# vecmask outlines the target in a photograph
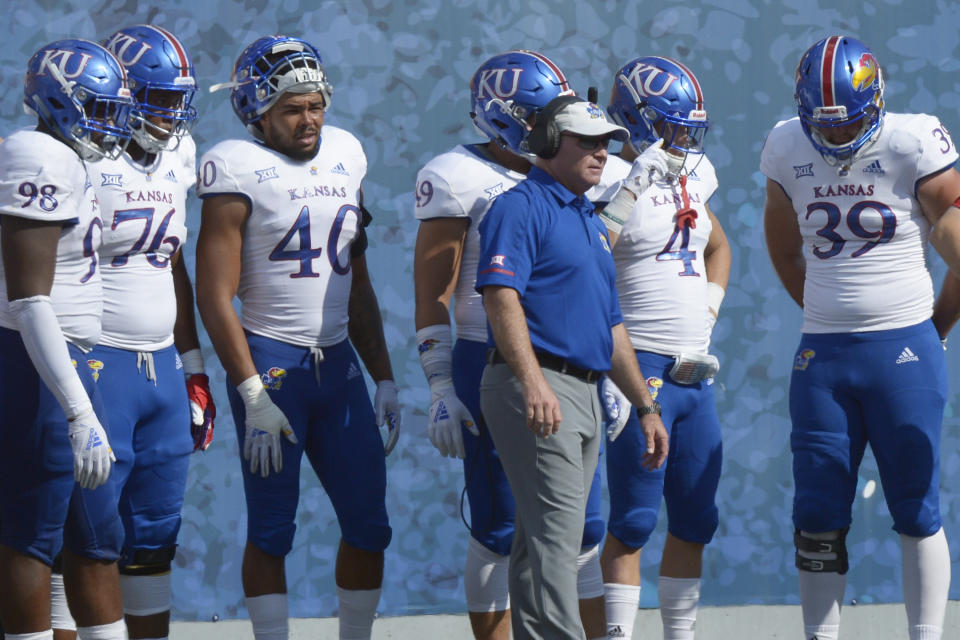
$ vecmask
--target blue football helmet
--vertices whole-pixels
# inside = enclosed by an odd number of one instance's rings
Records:
[[[554,98],[560,95],[573,95],[564,74],[550,59],[536,52],[525,50],[513,50],[491,57],[479,67],[471,79],[471,118],[476,126],[487,136],[502,147],[518,154],[530,155],[526,140],[531,127],[530,117],[541,110]]]
[[[607,110],[613,121],[627,129],[630,135],[629,144],[638,155],[657,139],[664,138],[664,147],[681,152],[667,157],[678,159],[679,165],[670,169],[678,174],[688,154],[703,154],[703,140],[709,127],[701,86],[693,72],[678,61],[666,57],[649,56],[634,59],[623,66],[616,73]]]
[[[211,92],[225,87],[231,89],[231,103],[236,114],[254,136],[262,140],[262,131],[255,125],[266,111],[270,109],[284,92],[303,93],[321,93],[325,109],[329,109],[333,88],[326,75],[319,52],[312,45],[301,39],[279,35],[260,37],[243,50],[236,61],[230,82],[211,87]]]
[[[102,44],[116,56],[126,69],[132,94],[140,109],[131,119],[131,128],[134,141],[148,153],[157,153],[165,149],[175,149],[182,137],[188,133],[197,117],[197,110],[191,105],[197,88],[193,64],[184,47],[174,35],[159,27],[144,24],[121,29],[105,39]],[[170,131],[149,121],[148,116],[163,118],[172,124]]]
[[[28,113],[35,114],[50,131],[71,147],[86,161],[96,161],[104,157],[117,158],[131,137],[128,127],[131,112],[135,106],[124,69],[111,52],[95,42],[79,39],[66,39],[56,41],[41,48],[29,60],[24,81],[24,106]]]
[[[811,46],[802,57],[796,71],[796,98],[799,117],[803,130],[813,145],[829,164],[849,167],[860,152],[865,150],[880,132],[884,113],[883,91],[884,83],[881,68],[872,53],[862,42],[850,37],[837,35],[823,39]],[[838,144],[830,142],[824,134],[825,130],[861,122],[851,139]]]

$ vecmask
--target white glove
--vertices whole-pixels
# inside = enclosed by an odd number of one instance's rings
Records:
[[[623,186],[638,196],[644,192],[649,186],[668,173],[668,161],[667,154],[662,147],[663,139],[659,139],[644,150],[633,162],[629,173],[623,182]]]
[[[601,387],[601,392],[603,400],[603,407],[606,419],[605,426],[609,442],[614,442],[623,429],[631,413],[632,404],[612,380],[605,375]]]
[[[271,461],[275,472],[280,472],[282,468],[282,454],[280,438],[281,433],[292,444],[299,443],[285,415],[271,400],[259,375],[253,375],[236,387],[244,403],[246,416],[245,421],[244,458],[250,461],[250,472],[255,475],[259,471],[263,479],[269,475]]]
[[[430,441],[439,451],[443,456],[462,459],[466,456],[461,427],[468,429],[475,437],[480,435],[470,412],[456,395],[452,382],[449,386],[435,385],[431,387],[431,404],[429,413],[428,434]]]
[[[399,436],[401,424],[401,410],[398,398],[398,387],[393,380],[386,379],[378,382],[374,398],[374,407],[377,425],[381,430],[381,434],[384,439],[384,452],[385,456],[390,454],[396,445]]]
[[[89,406],[77,416],[68,422],[68,432],[74,458],[74,473],[76,481],[85,489],[94,489],[106,483],[110,473],[111,465],[116,459],[109,444],[107,436],[91,406]]]

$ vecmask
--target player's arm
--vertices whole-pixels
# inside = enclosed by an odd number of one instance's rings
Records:
[[[941,338],[945,338],[960,317],[960,173],[952,168],[921,180],[918,185],[917,197],[925,216],[932,225],[929,241],[950,268],[934,306],[932,319]]]
[[[712,225],[712,230],[704,251],[704,258],[708,284],[709,310],[715,321],[728,284],[731,263],[731,249],[727,238],[719,221],[708,205],[704,206]]]
[[[464,458],[466,454],[461,429],[461,424],[479,436],[473,417],[456,395],[452,375],[452,350],[453,342],[449,314],[450,302],[457,283],[469,219],[464,217],[440,217],[421,221],[419,226],[414,256],[415,310],[418,352],[431,392],[431,404],[429,412],[428,436],[432,444],[445,456]]]
[[[802,307],[806,264],[802,251],[802,240],[796,215],[791,202],[779,184],[768,178],[766,184],[766,200],[764,214],[764,228],[767,247],[770,258],[778,277],[788,293],[798,305]]]
[[[922,179],[917,185],[917,198],[924,214],[932,226],[929,237],[930,242],[954,274],[960,275],[960,173],[952,168]]]
[[[611,369],[607,374],[634,406],[640,408],[655,405],[637,361],[635,353],[627,332],[623,324],[619,323],[612,328],[613,346]],[[657,469],[665,462],[668,452],[668,435],[658,413],[649,413],[640,417],[641,426],[646,440],[646,450],[643,456],[643,466],[649,469]]]
[[[270,474],[270,464],[277,473],[283,468],[280,434],[296,445],[297,440],[286,417],[272,401],[264,388],[257,371],[241,324],[232,304],[238,288],[242,265],[243,232],[251,211],[249,201],[240,195],[217,195],[203,200],[202,221],[197,243],[197,307],[221,363],[243,400],[246,414],[243,448],[244,458],[250,460],[250,471],[265,477]]]
[[[377,382],[394,379],[388,350],[386,345],[378,301],[369,276],[365,255],[353,256],[351,261],[352,281],[349,303],[348,331],[350,339],[371,376]]]
[[[176,301],[176,315],[173,333],[175,344],[183,365],[191,411],[191,435],[194,441],[194,450],[206,450],[212,441],[216,409],[209,386],[209,379],[206,373],[196,325],[192,285],[182,257],[182,250],[178,250],[171,258],[173,283]]]
[[[236,195],[218,195],[203,200],[202,221],[198,237],[196,256],[196,303],[205,327],[223,367],[233,384],[238,385],[257,373],[242,326],[233,306],[233,300],[238,289],[242,265],[243,232],[250,213],[250,204],[246,198]]]
[[[455,217],[457,218],[435,218],[422,221],[419,226],[415,247],[414,262],[415,307],[415,323],[417,331],[432,325],[443,324],[450,325],[449,312],[450,302],[457,282],[464,244],[469,223],[469,218]]]
[[[389,354],[385,340],[378,302],[369,275],[365,255],[361,253],[351,258],[352,281],[348,309],[348,334],[358,354],[377,385],[374,400],[376,423],[387,431],[383,450],[387,456],[392,451],[399,437],[401,417],[397,386],[394,380]]]
[[[562,418],[559,402],[544,376],[531,344],[527,323],[518,292],[510,286],[489,285],[483,288],[483,303],[497,349],[522,385],[526,411],[527,427],[536,434],[546,437],[558,431]]]
[[[62,225],[61,221],[40,221],[2,214],[0,218],[0,239],[9,307],[29,356],[40,377],[55,396],[69,422],[68,435],[73,449],[75,478],[83,488],[93,489],[105,483],[110,473],[111,463],[115,458],[109,446],[106,433],[101,426],[86,392],[72,363],[63,333],[49,297],[53,286],[59,241]]]

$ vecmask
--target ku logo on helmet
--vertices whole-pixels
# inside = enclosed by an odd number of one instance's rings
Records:
[[[663,96],[679,78],[674,75],[656,67],[639,61],[630,71],[627,79],[641,97]]]
[[[152,46],[148,42],[139,41],[135,38],[122,32],[117,32],[108,40],[103,45],[112,52],[125,67],[135,65]],[[129,58],[131,46],[138,43],[140,47]]]
[[[501,68],[497,69],[483,69],[477,77],[477,99],[484,99],[495,98],[508,99],[516,95],[520,85],[520,77],[523,72],[522,68]],[[504,77],[508,75],[509,88],[505,88]]]
[[[65,79],[72,79],[77,78],[82,75],[93,56],[85,53],[75,54],[75,52],[57,49],[43,51],[43,56],[39,68],[38,75],[46,75],[48,67],[56,67]],[[79,61],[71,62],[71,59],[75,60],[79,57]]]

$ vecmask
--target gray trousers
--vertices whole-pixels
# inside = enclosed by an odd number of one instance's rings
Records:
[[[528,430],[521,384],[505,364],[486,365],[480,386],[481,407],[515,498],[515,531],[511,552],[509,574],[513,637],[517,640],[585,639],[579,612],[577,585],[577,558],[580,553],[587,498],[597,463],[601,440],[601,412],[596,385],[547,369],[542,372],[559,401],[562,417],[559,431],[546,439]]]

